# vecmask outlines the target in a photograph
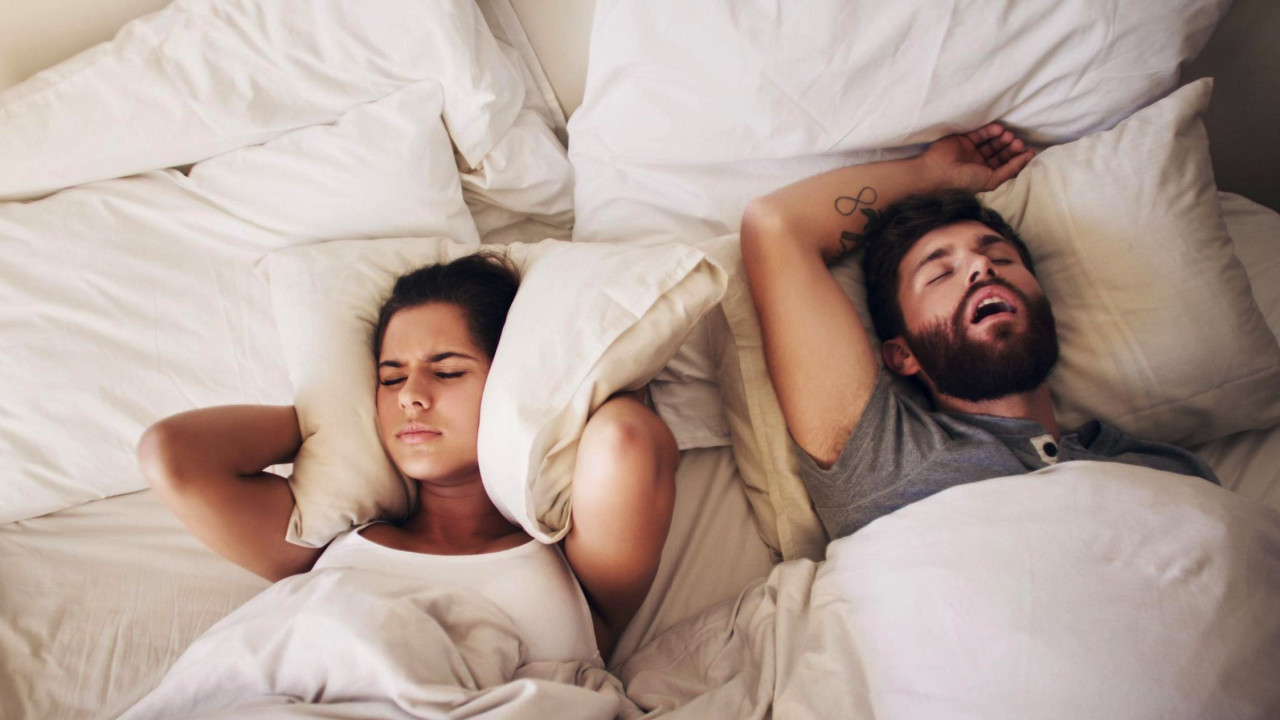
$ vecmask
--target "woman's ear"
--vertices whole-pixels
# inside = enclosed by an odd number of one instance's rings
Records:
[[[881,346],[881,352],[884,363],[892,371],[905,377],[911,377],[920,372],[920,366],[914,355],[901,336],[883,342]]]

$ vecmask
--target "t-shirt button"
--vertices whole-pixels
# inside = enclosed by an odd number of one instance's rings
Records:
[[[1046,442],[1043,448],[1045,454],[1050,457],[1056,457],[1058,453],[1058,449],[1055,443],[1051,442]]]

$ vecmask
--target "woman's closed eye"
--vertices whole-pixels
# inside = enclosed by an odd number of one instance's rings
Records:
[[[458,371],[437,371],[432,373],[437,379],[444,380],[455,379],[467,374],[463,369]],[[399,376],[383,378],[379,380],[380,385],[387,387],[391,387],[399,384],[405,381],[406,377]]]

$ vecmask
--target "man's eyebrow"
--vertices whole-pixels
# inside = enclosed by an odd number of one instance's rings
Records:
[[[428,363],[434,363],[441,362],[448,359],[457,358],[474,361],[477,359],[464,353],[452,351],[445,352],[430,356],[426,359]],[[378,363],[379,370],[384,367],[395,368],[403,368],[405,364],[398,360],[385,360]]]
[[[942,259],[948,256],[952,253],[952,248],[949,246],[936,249],[918,263],[912,271],[913,275],[918,272],[929,263]]]
[[[992,245],[1002,243],[1007,244],[1012,247],[1013,243],[1010,239],[1000,235],[992,234],[987,234],[982,236],[979,247],[983,249]]]

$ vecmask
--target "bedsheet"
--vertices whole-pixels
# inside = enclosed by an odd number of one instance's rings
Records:
[[[540,718],[552,710],[558,717],[603,720],[640,715],[624,696],[619,682],[598,661],[530,662],[515,625],[497,605],[476,593],[424,584],[420,578],[353,568],[324,568],[279,581],[212,627],[184,653],[155,690],[122,716],[121,720],[165,720],[184,717],[238,717],[246,704],[261,712],[272,705],[291,705],[294,716],[301,716],[299,705],[339,705],[358,702],[373,715],[397,714],[415,718]],[[324,717],[329,708],[317,708],[317,717]]]
[[[6,159],[0,178],[0,199],[27,199],[78,184],[191,163],[249,145],[262,143],[291,130],[333,121],[356,106],[379,99],[407,85],[426,80],[437,81],[446,93],[445,122],[463,157],[476,166],[520,111],[524,93],[521,73],[497,44],[474,2],[387,2],[372,6],[335,1],[293,2],[178,0],[158,12],[131,22],[114,38],[0,93],[0,156]]]
[[[94,502],[38,518],[0,525],[0,716],[8,720],[63,718],[113,719],[158,685],[167,670],[199,635],[269,586],[267,582],[222,559],[200,544],[161,504],[151,491],[143,491]],[[612,660],[616,665],[662,632],[710,606],[733,599],[745,585],[768,574],[772,566],[767,550],[756,534],[729,449],[684,451],[677,477],[677,497],[672,526],[652,591],[619,641]],[[366,707],[331,708],[333,716],[365,717]],[[289,709],[276,707],[262,712],[284,714]]]
[[[1199,479],[1113,463],[1073,462],[1034,473],[953,488],[876,521],[860,532],[830,544],[825,564],[802,560],[784,563],[738,598],[676,627],[634,655],[620,670],[629,695],[642,707],[666,718],[1018,718],[1103,717],[1146,718],[1274,718],[1280,711],[1280,580],[1280,513]]]

